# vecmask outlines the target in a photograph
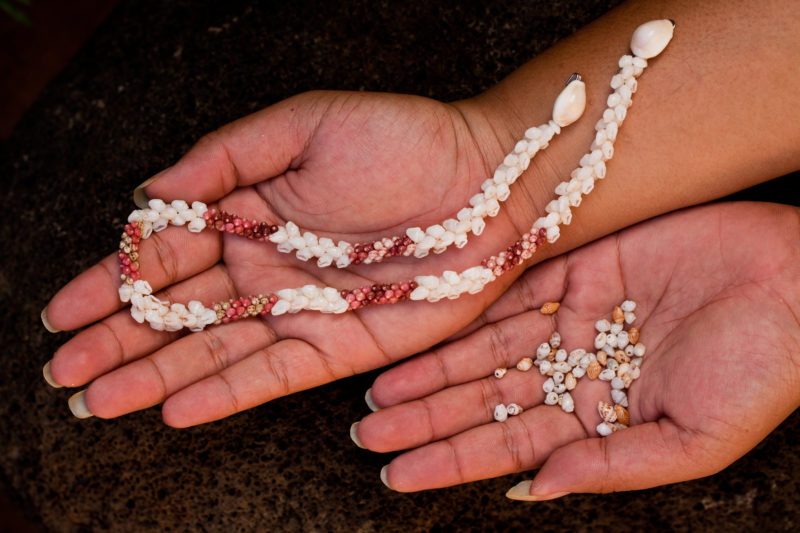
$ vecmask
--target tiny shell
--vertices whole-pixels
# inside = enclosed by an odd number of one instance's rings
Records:
[[[586,375],[592,380],[596,379],[599,375],[601,371],[601,364],[597,361],[593,361],[589,363],[586,369]]]
[[[596,337],[594,343],[594,348],[599,350],[600,349],[604,346],[605,346],[606,340],[606,333],[600,332]]]
[[[543,390],[545,393],[549,393],[553,391],[555,384],[554,380],[552,378],[549,378],[544,382],[542,386]]]
[[[602,436],[608,436],[616,430],[613,425],[606,422],[601,422],[596,428],[597,433]]]
[[[557,362],[552,364],[552,368],[556,371],[561,373],[565,373],[569,372],[572,368],[567,362],[561,361],[562,362]]]
[[[627,394],[623,390],[611,389],[611,396],[614,403],[620,405],[624,407],[628,407],[628,403]]]
[[[501,367],[494,370],[494,376],[499,379],[503,377],[507,372],[507,368]]]
[[[569,391],[573,390],[576,386],[577,384],[577,380],[575,376],[571,372],[566,374],[564,384],[567,390]]]
[[[586,105],[586,91],[584,82],[578,76],[565,87],[556,99],[553,109],[553,121],[560,126],[564,127],[576,121],[584,112]]]
[[[537,349],[537,359],[543,359],[547,357],[551,353],[552,347],[546,342],[539,345]]]
[[[607,361],[608,354],[604,351],[598,351],[596,357],[597,362],[601,365],[605,365]]]
[[[612,318],[615,323],[620,324],[624,321],[624,313],[620,307],[619,306],[615,306],[612,313]]]
[[[634,301],[630,300],[625,300],[620,306],[623,311],[626,312],[632,312],[634,311],[636,307],[636,303]]]
[[[508,412],[506,406],[502,404],[498,404],[494,410],[494,419],[499,422],[504,422],[508,416]]]
[[[611,423],[616,422],[617,416],[614,406],[611,404],[603,401],[599,401],[597,406],[598,412],[603,421]]]
[[[599,379],[603,381],[611,381],[615,376],[616,378],[615,373],[613,370],[609,369],[604,369],[606,370],[601,371],[599,375],[598,376]]]
[[[616,389],[619,390],[625,388],[624,383],[622,378],[618,376],[617,376],[612,379],[611,380],[611,385],[612,389]]]
[[[631,324],[636,320],[636,316],[634,313],[630,312],[626,312],[624,315],[624,319],[627,324]]]
[[[553,392],[549,392],[546,396],[544,402],[545,404],[550,405],[555,405],[557,404],[559,399],[559,395],[557,393]]]
[[[617,347],[621,349],[624,349],[629,343],[629,336],[628,332],[624,331],[622,331],[617,334]]]
[[[569,413],[573,412],[575,407],[573,398],[569,392],[564,392],[559,398],[559,403],[561,407],[565,412]]]
[[[630,418],[627,409],[621,405],[618,404],[614,406],[614,410],[616,415],[616,418],[618,422],[627,426],[630,422]]]
[[[540,307],[540,312],[545,315],[552,315],[558,310],[560,306],[560,302],[546,302]]]
[[[558,331],[554,331],[551,335],[549,339],[549,343],[552,348],[557,349],[558,349],[561,343],[561,336],[559,332]]]
[[[566,361],[567,357],[567,351],[563,349],[560,349],[556,351],[555,356],[555,361],[559,362],[563,362]]]
[[[553,391],[554,392],[558,394],[561,394],[567,391],[566,387],[564,383],[560,383],[560,384],[555,385]]]
[[[553,374],[552,378],[555,383],[558,384],[562,383],[564,380],[564,373],[557,371]]]
[[[616,350],[614,355],[614,359],[619,363],[627,363],[630,361],[630,357],[622,350]]]
[[[580,366],[576,366],[572,371],[573,376],[578,379],[582,377],[586,374],[586,369]]]
[[[547,374],[549,370],[551,370],[552,365],[550,361],[549,361],[545,359],[536,362],[539,363],[539,370],[542,375],[543,375]]]
[[[578,366],[582,358],[586,355],[586,351],[583,349],[577,349],[570,352],[567,360],[568,364],[572,367]]]
[[[634,354],[638,357],[642,357],[645,355],[646,349],[645,345],[640,342],[635,344],[634,349]]]
[[[631,327],[628,331],[628,335],[629,341],[630,343],[635,345],[638,342],[640,333],[637,327]]]
[[[517,363],[516,368],[521,371],[529,371],[533,364],[533,360],[527,357],[522,359]]]
[[[614,323],[611,327],[610,329],[610,333],[616,335],[618,335],[623,329],[623,324]]]
[[[506,406],[507,412],[509,416],[515,416],[520,414],[523,410],[523,408],[517,404],[513,403],[511,403]]]
[[[630,47],[634,54],[639,57],[645,59],[649,59],[657,56],[664,50],[672,38],[675,26],[673,22],[666,19],[660,20],[653,20],[639,26],[634,32],[631,39]]]
[[[604,333],[608,332],[610,330],[611,326],[610,322],[606,319],[601,319],[603,320],[598,320],[595,325],[595,329],[599,332]]]
[[[616,360],[612,358],[608,358],[605,364],[607,369],[608,369],[612,370],[616,372],[618,370],[619,364]]]

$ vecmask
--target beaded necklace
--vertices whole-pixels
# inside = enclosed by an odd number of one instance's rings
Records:
[[[464,247],[469,231],[480,236],[485,226],[485,216],[497,216],[501,203],[510,195],[510,187],[528,166],[532,157],[566,126],[579,118],[585,107],[585,87],[579,76],[573,75],[554,104],[553,119],[546,124],[528,129],[481,189],[455,217],[425,229],[409,228],[404,236],[383,238],[370,243],[352,245],[302,231],[291,221],[282,226],[244,219],[198,202],[150,200],[148,208],[131,212],[122,235],[119,254],[122,284],[118,292],[123,303],[130,302],[133,319],[159,330],[176,331],[185,327],[196,332],[211,324],[221,324],[248,317],[278,315],[306,310],[337,314],[369,306],[411,300],[439,301],[444,298],[454,299],[465,293],[476,294],[488,284],[531,257],[545,242],[554,243],[560,236],[560,225],[570,225],[572,211],[606,174],[606,162],[613,158],[615,141],[638,86],[637,80],[650,59],[660,54],[672,38],[674,23],[668,20],[654,20],[639,26],[633,34],[630,45],[633,55],[623,55],[618,62],[620,71],[611,78],[612,93],[607,100],[607,107],[595,127],[595,139],[568,181],[561,182],[555,189],[556,198],[550,202],[528,232],[506,249],[459,273],[448,269],[440,275],[417,276],[410,280],[346,289],[308,285],[280,290],[273,293],[244,296],[207,306],[196,300],[184,304],[158,300],[149,283],[141,278],[138,252],[141,241],[171,225],[186,226],[192,233],[212,229],[259,241],[277,243],[279,252],[293,252],[302,260],[316,258],[318,267],[366,264],[397,256],[425,257],[431,250],[439,254],[452,245]]]

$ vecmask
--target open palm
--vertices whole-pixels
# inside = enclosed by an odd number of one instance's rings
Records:
[[[356,437],[370,450],[386,452],[414,448],[391,462],[384,474],[390,487],[403,492],[439,487],[541,467],[532,487],[535,499],[546,499],[572,492],[603,492],[643,488],[710,475],[742,456],[800,404],[800,227],[797,209],[784,206],[740,203],[707,206],[664,216],[615,234],[533,268],[456,339],[384,373],[376,381],[370,394],[382,409],[364,418],[355,429]],[[592,351],[595,320],[609,317],[611,307],[628,298],[637,301],[637,325],[647,349],[640,377],[629,389],[631,427],[602,439],[596,434],[598,400],[611,401],[608,383],[581,378],[572,394],[576,404],[573,415],[543,404],[542,377],[535,369],[525,373],[512,368],[557,330],[567,351],[581,347]],[[526,410],[503,423],[493,422],[494,405],[515,402]],[[549,299],[562,302],[557,314],[546,317],[536,309]],[[495,367],[512,367],[501,380],[490,375]]]
[[[385,236],[402,235],[406,227],[436,224],[464,207],[501,156],[502,147],[483,119],[466,105],[447,105],[423,98],[407,96],[320,92],[302,94],[234,123],[202,139],[179,163],[163,172],[147,189],[149,197],[213,202],[244,217],[280,223],[288,219],[317,234],[354,243]],[[163,415],[168,424],[185,426],[217,419],[286,394],[378,367],[426,348],[465,326],[503,290],[499,283],[481,295],[437,304],[413,303],[377,307],[335,316],[306,312],[294,316],[247,320],[189,335],[155,331],[134,322],[117,299],[119,272],[113,255],[73,280],[47,306],[49,321],[59,329],[74,329],[97,322],[59,349],[50,368],[59,384],[75,387],[93,381],[85,396],[89,408],[96,416],[111,417],[164,402]],[[511,198],[483,235],[466,248],[423,259],[397,258],[378,264],[324,269],[276,251],[274,245],[208,232],[194,235],[181,228],[169,228],[146,241],[140,251],[143,277],[171,303],[198,299],[206,303],[308,284],[350,288],[468,267],[518,238],[513,214],[525,212],[523,192]],[[525,226],[532,218],[524,213]]]

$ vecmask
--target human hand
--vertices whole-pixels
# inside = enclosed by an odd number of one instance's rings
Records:
[[[313,92],[300,95],[238,121],[201,140],[186,156],[145,188],[150,198],[217,201],[224,210],[260,220],[275,221],[291,220],[319,234],[355,242],[402,233],[408,226],[436,224],[464,207],[506,149],[478,108],[466,101],[452,106],[419,97],[354,93]],[[187,426],[221,418],[286,394],[378,367],[425,348],[463,327],[503,290],[499,282],[479,296],[434,304],[414,303],[373,308],[340,316],[320,316],[314,313],[242,321],[190,335],[155,331],[134,322],[118,300],[119,272],[115,253],[71,282],[47,306],[47,317],[54,328],[69,330],[89,326],[58,350],[49,368],[55,382],[72,387],[92,383],[83,397],[90,412],[105,419],[164,402],[163,416],[168,425]],[[194,235],[175,227],[153,235],[140,250],[143,277],[168,301],[183,302],[194,299],[210,302],[308,284],[346,288],[407,279],[422,273],[439,274],[443,269],[477,264],[482,257],[518,239],[519,227],[530,226],[529,190],[537,172],[534,168],[517,182],[523,191],[515,194],[476,244],[419,262],[407,257],[368,266],[323,269],[276,251],[275,246],[209,232]]]
[[[640,489],[711,475],[745,454],[800,405],[800,227],[797,208],[769,204],[737,203],[706,206],[663,216],[608,237],[533,268],[456,339],[379,375],[370,392],[379,409],[354,426],[353,433],[363,446],[378,452],[412,449],[394,459],[380,474],[389,487],[402,492],[442,487],[537,468],[535,480],[521,483],[508,494],[515,499],[547,500],[575,492],[606,492]],[[567,350],[592,347],[595,320],[608,317],[610,308],[627,298],[637,301],[636,322],[647,349],[640,376],[628,392],[631,427],[601,439],[596,433],[598,400],[611,401],[608,384],[583,377],[572,392],[576,407],[573,415],[543,404],[542,377],[535,367],[525,374],[513,368],[517,361],[535,351],[557,329]],[[503,423],[493,422],[494,406],[514,402],[526,409]],[[546,301],[561,301],[557,314],[545,317],[537,309]],[[490,375],[496,367],[511,368],[501,380]]]

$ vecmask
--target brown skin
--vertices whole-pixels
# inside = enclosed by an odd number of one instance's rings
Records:
[[[720,196],[800,167],[800,121],[786,86],[797,85],[798,70],[782,67],[800,62],[800,48],[792,35],[798,17],[789,1],[752,6],[718,2],[661,6],[646,2],[622,6],[535,59],[493,89],[473,99],[448,105],[413,96],[328,92],[305,93],[237,121],[208,136],[145,189],[151,197],[211,201],[247,217],[275,221],[292,220],[317,233],[356,242],[400,233],[409,226],[436,224],[459,210],[527,127],[548,121],[553,101],[570,72],[581,71],[589,89],[589,104],[584,118],[568,129],[534,160],[500,213],[469,246],[418,262],[412,259],[356,268],[323,270],[253,241],[170,228],[147,241],[141,250],[143,275],[171,301],[198,299],[208,302],[311,283],[350,288],[374,281],[406,280],[420,274],[469,267],[513,242],[533,221],[590,144],[618,57],[627,50],[629,35],[640,22],[667,16],[677,21],[676,37],[662,56],[651,61],[618,140],[609,172],[555,245],[545,247],[528,265],[567,251],[610,232],[670,210]],[[59,349],[51,364],[55,381],[72,387],[91,383],[85,399],[96,416],[111,417],[162,403],[165,422],[179,428],[218,419],[274,398],[384,365],[423,350],[459,331],[488,307],[524,271],[520,267],[478,295],[435,304],[413,303],[373,308],[343,316],[323,316],[313,313],[246,321],[194,335],[157,332],[133,322],[117,300],[118,269],[113,255],[73,280],[52,299],[46,311],[53,327],[66,330],[90,326]],[[376,391],[377,403],[391,403]]]
[[[434,488],[541,467],[534,482],[538,499],[547,499],[564,492],[605,492],[638,489],[705,476],[717,472],[746,453],[800,405],[800,209],[772,204],[736,203],[699,207],[653,219],[529,269],[462,337],[383,373],[375,382],[371,391],[384,408],[359,422],[357,434],[365,447],[380,452],[414,449],[394,459],[387,470],[389,484],[399,492]],[[576,405],[574,415],[543,404],[542,377],[538,371],[518,372],[513,365],[556,331],[561,332],[563,349],[592,349],[597,319],[610,317],[612,307],[627,298],[634,298],[641,340],[647,347],[640,378],[629,389],[631,428],[601,440],[596,433],[598,400],[611,401],[608,383],[581,378],[572,393]],[[494,405],[514,402],[526,410],[502,424],[493,422]],[[538,308],[548,299],[562,302],[557,314],[544,316]],[[491,375],[496,366],[510,368],[501,380]]]

